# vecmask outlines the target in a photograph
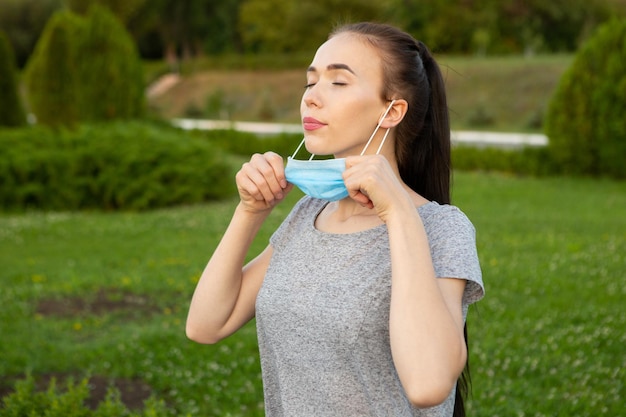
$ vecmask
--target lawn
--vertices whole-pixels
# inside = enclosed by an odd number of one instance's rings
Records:
[[[262,390],[253,323],[222,343],[212,346],[196,345],[184,336],[186,309],[197,278],[226,225],[236,201],[229,201],[139,213],[104,213],[100,212],[0,214],[0,304],[0,388],[5,394],[14,380],[30,372],[41,381],[56,377],[91,375],[92,379],[120,386],[126,403],[133,408],[150,394],[165,400],[177,416],[262,416]],[[455,177],[455,203],[467,213],[477,228],[478,245],[487,291],[486,298],[470,311],[469,323],[473,394],[468,407],[472,416],[615,416],[623,413],[626,375],[626,316],[623,309],[626,292],[626,184],[604,180],[557,178],[535,179],[492,174],[458,172]],[[284,205],[276,209],[253,245],[259,251],[299,195],[294,193]]]

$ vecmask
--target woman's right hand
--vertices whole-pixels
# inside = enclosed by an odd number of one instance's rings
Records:
[[[250,161],[243,164],[241,169],[236,175],[236,182],[241,202],[240,204],[243,208],[252,213],[259,213],[271,210],[281,201],[294,186],[288,183],[285,177],[284,170],[283,158],[279,155],[273,152],[267,152],[263,154],[255,154],[251,157]]]

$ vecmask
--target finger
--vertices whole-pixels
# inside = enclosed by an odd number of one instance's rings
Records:
[[[264,197],[259,188],[255,182],[251,177],[253,170],[249,165],[251,165],[248,163],[243,164],[241,169],[236,175],[236,180],[237,188],[240,194],[240,197],[243,199],[251,198],[258,201],[263,201]]]
[[[349,191],[349,196],[356,202],[364,207],[373,208],[373,203],[369,198],[369,197],[362,192],[360,191]]]
[[[373,204],[367,193],[363,188],[360,176],[356,174],[352,171],[345,171],[343,175],[344,183],[348,191],[350,197],[356,202],[363,206],[371,208]]]
[[[285,176],[283,158],[279,155],[275,153],[270,151],[265,153],[264,155],[267,161],[273,169],[274,173],[280,187],[283,189],[287,188],[288,183]]]
[[[345,162],[346,166],[346,170],[348,170],[356,165],[358,165],[363,159],[363,157],[361,156],[347,156]]]
[[[272,201],[276,199],[282,199],[284,196],[283,189],[277,176],[284,176],[282,162],[282,158],[276,154],[270,153],[269,155],[265,154],[254,154],[248,167],[247,174],[250,179],[258,188],[258,190],[266,201]]]
[[[269,152],[258,156],[254,162],[256,167],[263,178],[263,180],[267,188],[263,188],[260,183],[262,193],[268,191],[273,195],[274,198],[282,199],[284,195],[283,191],[287,184],[284,178],[284,169],[282,157],[272,152]]]

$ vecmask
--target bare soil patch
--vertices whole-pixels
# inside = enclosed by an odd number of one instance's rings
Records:
[[[135,318],[148,316],[161,311],[155,302],[146,295],[136,294],[116,289],[101,289],[94,293],[81,296],[42,299],[37,303],[36,313],[43,316],[56,317],[78,317],[90,315],[121,314],[130,318]],[[138,410],[143,408],[144,401],[152,395],[152,388],[145,382],[139,379],[114,378],[98,375],[89,377],[90,394],[85,403],[90,409],[96,409],[99,403],[103,401],[109,388],[115,388],[120,394],[120,398],[126,407],[132,410]],[[45,374],[33,376],[37,390],[43,391],[47,390],[51,381],[55,379],[60,391],[65,389],[68,379],[72,378],[76,382],[83,380],[80,376],[68,374]],[[26,374],[0,384],[0,398],[10,394],[16,381],[23,379]]]
[[[52,298],[40,300],[37,306],[36,313],[45,316],[52,316],[63,317],[93,315],[102,315],[114,312],[122,312],[134,316],[143,316],[158,312],[159,308],[148,296],[112,289],[100,289],[94,294],[81,297]]]

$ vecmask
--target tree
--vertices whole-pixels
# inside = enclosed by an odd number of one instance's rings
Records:
[[[615,19],[601,26],[597,32],[584,44],[576,55],[574,61],[562,77],[549,105],[546,117],[546,134],[549,138],[549,151],[565,172],[577,174],[596,175],[608,175],[620,178],[626,178],[626,167],[623,162],[626,157],[626,125],[624,117],[626,113],[626,19]]]
[[[31,112],[35,114],[38,123],[54,126],[74,126],[79,119],[78,95],[79,91],[76,75],[78,69],[77,60],[78,53],[75,42],[82,34],[84,21],[70,11],[61,11],[54,14],[46,26],[27,65],[24,76],[27,93],[27,99]]]
[[[287,36],[285,29],[286,22],[292,14],[291,9],[295,6],[295,2],[288,0],[249,0],[244,3],[239,11],[239,30],[241,34],[244,47],[246,51],[261,52],[277,52],[282,51],[286,48],[284,43]]]
[[[142,114],[144,102],[144,82],[141,64],[134,43],[120,22],[108,9],[94,4],[87,15],[83,17],[67,10],[56,13],[49,22],[28,64],[25,75],[29,104],[39,123],[50,125],[74,126],[82,121],[94,121],[137,117]]]
[[[17,84],[14,55],[10,44],[5,34],[0,31],[0,127],[4,126],[11,127],[19,126],[25,124],[25,115],[19,98]]]
[[[62,6],[62,0],[0,0],[0,27],[5,33],[13,47],[18,67],[22,68],[27,61],[48,20],[55,11],[59,10]]]
[[[499,7],[498,13],[501,17],[497,28],[502,33],[503,40],[520,48],[528,49],[534,46],[552,52],[560,52],[575,51],[579,46],[599,24],[607,20],[611,14],[611,9],[608,0],[603,0],[590,2],[586,0],[554,0],[550,1],[540,0],[510,0]]]
[[[329,32],[338,24],[368,20],[379,21],[387,15],[386,11],[390,0],[374,2],[366,0],[248,0],[240,7],[239,22],[239,27],[245,51],[250,52],[262,52],[279,53],[299,51],[313,52],[327,37]]]
[[[96,4],[91,7],[83,27],[82,36],[78,39],[77,46],[78,69],[76,77],[80,87],[79,99],[80,119],[89,121],[106,120],[122,118],[134,118],[142,115],[144,103],[144,81],[141,63],[134,43],[120,21],[106,8]]]
[[[63,0],[69,9],[76,13],[83,15],[87,15],[92,6],[96,4],[107,8],[121,21],[124,23],[128,22],[140,9],[147,0]]]

